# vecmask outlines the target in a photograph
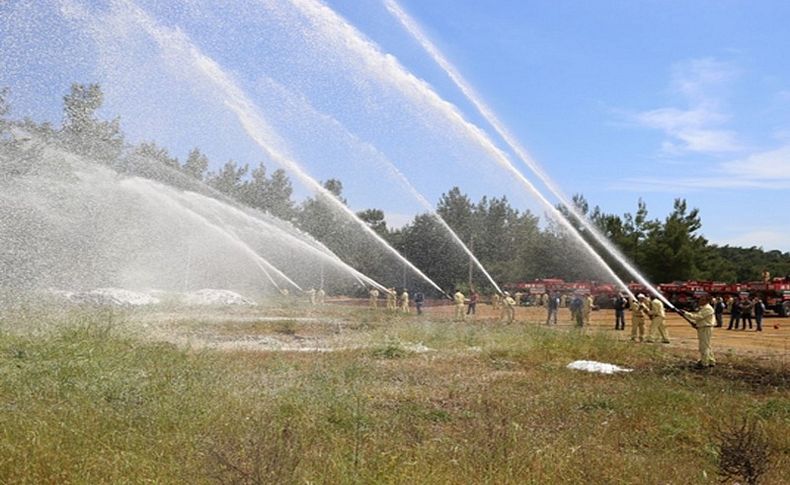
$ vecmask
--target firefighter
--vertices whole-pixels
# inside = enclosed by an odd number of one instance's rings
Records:
[[[640,293],[637,297],[637,299],[631,298],[630,301],[630,308],[632,319],[632,323],[631,340],[635,342],[642,342],[644,337],[645,326],[644,313],[642,308],[641,301],[645,298],[643,294]]]
[[[386,297],[386,306],[387,310],[392,311],[396,311],[396,292],[394,288],[390,288],[385,291],[387,292]]]
[[[523,294],[520,292],[516,292],[512,298],[514,301],[516,306],[521,305],[522,301]]]
[[[648,336],[646,340],[648,342],[653,342],[657,332],[661,338],[661,342],[666,344],[670,343],[665,325],[665,311],[663,302],[658,297],[654,297],[650,303],[649,314],[651,322]]]
[[[409,295],[406,289],[407,288],[404,288],[402,293],[400,296],[400,310],[404,313],[409,313],[410,309],[409,308]]]
[[[492,309],[497,311],[500,307],[501,303],[501,298],[499,294],[495,292],[492,296],[491,301]]]
[[[512,298],[508,292],[506,292],[503,301],[503,306],[501,318],[502,320],[506,320],[507,323],[511,323],[515,320],[515,315],[516,301]]]
[[[310,304],[314,306],[316,305],[316,290],[313,288],[309,288],[311,289],[306,292],[308,295]]]
[[[713,308],[710,304],[711,299],[708,294],[702,294],[699,299],[700,308],[698,312],[687,312],[683,310],[678,311],[688,320],[697,331],[699,344],[700,360],[696,363],[698,368],[711,367],[715,365],[715,358],[711,348],[711,343],[712,329],[715,325],[715,312]]]
[[[767,284],[771,282],[771,276],[770,272],[766,269],[767,270],[763,270],[762,275],[763,283]]]
[[[464,294],[459,289],[453,294],[453,299],[455,307],[455,320],[464,320],[465,316],[464,310],[465,298]]]
[[[593,300],[591,295],[588,295],[583,298],[582,304],[583,302],[582,310],[584,325],[589,327],[590,323],[591,313],[593,305]]]
[[[326,293],[323,288],[319,288],[317,293],[316,294],[316,300],[320,306],[327,302],[326,301]]]
[[[378,306],[379,291],[374,286],[369,292],[369,305],[370,309],[376,310]]]

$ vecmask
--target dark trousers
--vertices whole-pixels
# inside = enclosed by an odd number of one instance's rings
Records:
[[[723,325],[723,317],[722,313],[715,313],[716,328],[717,327],[722,327]]]
[[[753,322],[752,324],[752,319],[750,314],[746,314],[741,317],[742,321],[742,327],[745,331],[747,322],[750,329],[752,328]]]
[[[625,322],[624,311],[623,309],[615,309],[615,314],[616,318],[615,327],[616,330],[624,330],[625,326]]]
[[[762,331],[762,321],[763,315],[759,314],[756,314],[755,316],[756,330],[758,331]]]
[[[415,302],[416,310],[418,315],[421,315],[422,313],[422,309],[423,303],[421,302]]]
[[[469,303],[468,308],[466,314],[468,315],[472,314],[476,314],[476,303]]]
[[[740,318],[740,314],[732,313],[730,317],[730,321],[728,326],[728,330],[733,330],[733,326],[737,331]]]

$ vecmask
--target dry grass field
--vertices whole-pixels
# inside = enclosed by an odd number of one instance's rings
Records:
[[[0,483],[574,483],[785,483],[790,473],[790,384],[785,348],[790,322],[771,318],[764,333],[715,331],[714,340],[719,366],[709,370],[693,369],[695,342],[691,329],[676,319],[670,321],[671,345],[627,342],[628,332],[614,332],[612,312],[594,312],[592,326],[579,331],[566,324],[545,328],[542,309],[519,309],[518,323],[501,324],[484,305],[477,318],[453,323],[448,306],[431,306],[423,316],[392,314],[338,302],[317,309],[299,304],[271,307],[159,310],[128,312],[81,309],[58,315],[29,309],[0,319]],[[567,369],[569,362],[582,359],[613,363],[634,371],[607,376]]]

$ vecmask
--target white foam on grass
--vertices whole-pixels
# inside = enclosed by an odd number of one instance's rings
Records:
[[[239,294],[229,290],[215,289],[202,289],[184,295],[183,302],[189,305],[255,305],[255,302]]]
[[[567,365],[567,368],[572,369],[590,372],[608,374],[612,374],[620,372],[632,372],[633,369],[624,368],[616,365],[594,361],[582,360],[577,360]]]
[[[56,294],[73,302],[78,303],[97,305],[128,306],[135,306],[154,305],[160,303],[160,299],[145,293],[118,288],[98,288],[89,291],[79,292],[58,291]]]

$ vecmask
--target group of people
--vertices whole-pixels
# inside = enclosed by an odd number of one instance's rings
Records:
[[[662,343],[670,343],[665,323],[666,315],[664,304],[658,296],[651,299],[642,294],[638,294],[635,298],[630,298],[629,307],[632,313],[632,325],[631,340],[639,342],[656,342],[656,337],[660,337]],[[675,310],[697,331],[700,357],[697,365],[700,369],[715,366],[716,362],[711,346],[712,329],[716,324],[716,311],[712,305],[713,300],[709,294],[702,294],[698,299],[699,307],[698,312],[688,312],[680,309]],[[616,320],[615,325],[615,330],[624,330],[624,307],[626,300],[625,295],[620,294],[615,301]],[[645,323],[650,320],[650,327],[645,338]]]
[[[625,324],[624,312],[626,301],[631,312],[632,322],[631,340],[637,342],[654,342],[660,338],[661,343],[670,343],[665,323],[666,313],[663,302],[657,297],[651,299],[641,293],[628,301],[623,294],[619,294],[615,302],[616,330],[624,330]],[[645,337],[645,324],[649,321],[650,325]]]
[[[317,291],[315,288],[311,288],[308,290],[302,292],[307,295],[309,302],[313,306],[325,304],[326,298],[326,293],[324,289],[320,287]],[[283,288],[279,290],[279,291],[282,296],[288,298],[291,296],[288,288]]]
[[[762,322],[766,309],[765,305],[759,297],[755,297],[751,300],[746,296],[742,296],[737,299],[731,296],[726,302],[721,297],[715,298],[713,303],[715,314],[716,327],[723,327],[723,316],[725,309],[730,310],[730,318],[727,330],[738,330],[741,324],[741,330],[745,330],[748,322],[749,329],[754,329],[752,316],[756,325],[756,331],[762,331]]]
[[[407,289],[403,288],[402,292],[398,293],[395,288],[387,288],[382,290],[384,293],[386,301],[386,309],[393,312],[398,311],[405,313],[410,313],[410,296]],[[376,287],[369,289],[369,307],[374,310],[378,309],[378,301],[381,293]],[[413,301],[418,314],[422,314],[422,310],[425,300],[424,293],[417,291],[414,296]]]
[[[457,320],[463,320],[467,316],[472,315],[476,315],[476,308],[480,298],[479,293],[472,289],[468,300],[459,288],[453,294],[453,302],[455,307],[454,318]],[[492,297],[491,302],[492,306],[495,311],[501,311],[500,315],[500,319],[508,323],[512,323],[515,319],[515,309],[517,305],[517,301],[509,292],[505,291],[501,297],[497,292]]]

